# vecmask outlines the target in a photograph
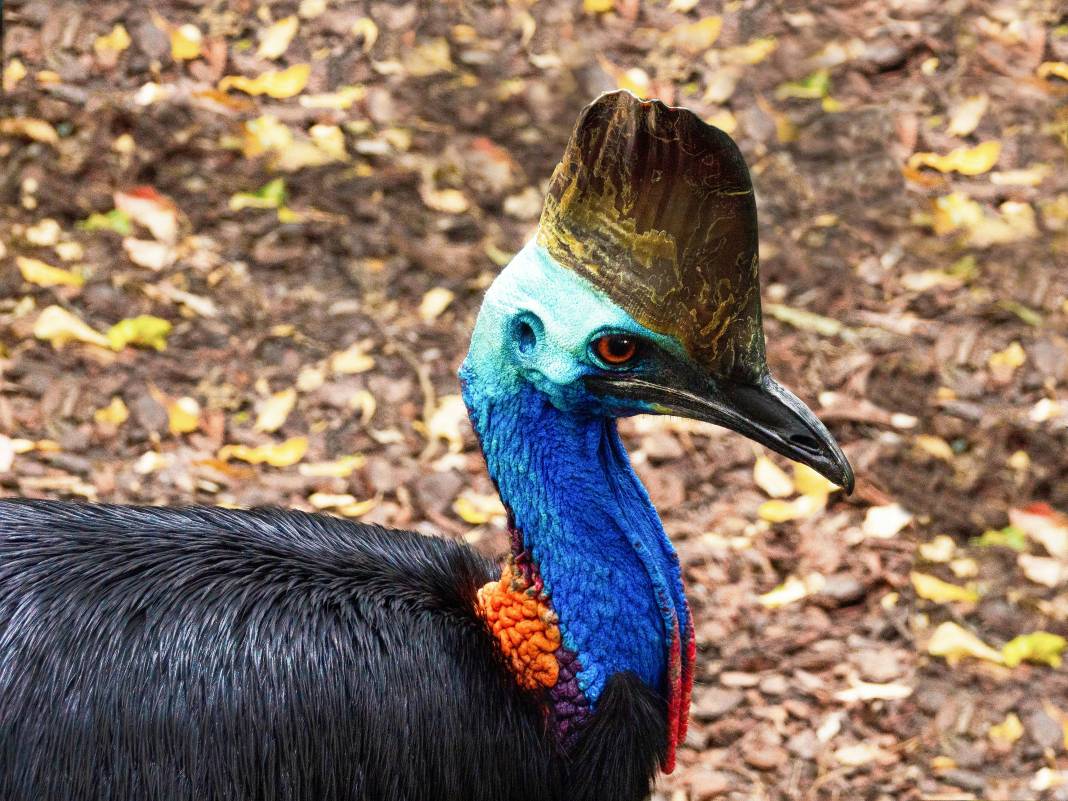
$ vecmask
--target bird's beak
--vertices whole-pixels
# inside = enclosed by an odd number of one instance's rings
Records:
[[[620,374],[588,375],[585,380],[589,390],[602,396],[645,403],[652,412],[677,415],[717,424],[737,432],[795,461],[805,464],[850,493],[854,486],[854,475],[850,464],[832,435],[810,409],[794,395],[766,374],[754,382],[705,378],[694,375],[673,375],[669,381],[652,381],[647,376]]]

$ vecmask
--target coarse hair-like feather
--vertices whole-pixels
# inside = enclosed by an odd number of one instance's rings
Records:
[[[518,688],[475,609],[475,590],[499,576],[499,568],[459,543],[324,516],[268,509],[126,507],[41,501],[1,501],[0,506],[0,797],[5,801],[424,801],[637,801],[646,797],[665,744],[665,701],[630,673],[610,679],[588,731],[570,755],[560,753],[537,698]]]

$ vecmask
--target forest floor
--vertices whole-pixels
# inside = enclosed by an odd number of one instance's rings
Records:
[[[675,774],[661,779],[662,799],[1068,799],[1068,678],[1057,657],[1068,634],[1068,522],[1068,452],[1068,16],[1057,0],[912,0],[816,3],[621,0],[409,3],[305,0],[7,2],[0,128],[0,483],[3,494],[147,503],[273,504],[326,511],[463,539],[490,554],[505,550],[502,516],[457,395],[456,372],[485,286],[534,229],[544,187],[582,105],[616,85],[689,107],[735,136],[751,167],[758,195],[768,356],[773,373],[817,410],[842,443],[859,479],[852,497],[833,493],[731,433],[661,417],[623,421],[626,442],[680,552],[697,621],[699,652],[693,723]]]

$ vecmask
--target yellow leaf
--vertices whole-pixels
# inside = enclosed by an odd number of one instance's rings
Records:
[[[56,305],[52,305],[43,310],[35,322],[33,332],[35,337],[49,341],[56,349],[71,341],[75,341],[110,348],[110,343],[107,337],[92,328],[70,312]]]
[[[107,406],[97,409],[94,413],[95,422],[117,426],[122,424],[128,419],[129,415],[128,409],[122,399],[118,396],[113,396],[110,402]]]
[[[363,43],[362,48],[364,53],[370,52],[377,40],[379,32],[376,24],[370,17],[363,17],[356,20],[351,27],[350,32],[354,38],[363,38]]]
[[[862,531],[866,536],[881,539],[887,539],[893,537],[912,521],[912,515],[897,503],[887,504],[887,505],[872,507],[867,510],[862,527]]]
[[[419,315],[424,322],[431,322],[439,317],[452,302],[455,294],[449,289],[442,287],[435,287],[426,292],[423,297],[418,310]]]
[[[463,449],[463,440],[461,427],[468,418],[466,407],[461,396],[453,394],[440,397],[434,410],[424,425],[427,438],[432,442],[439,440],[447,442],[450,452],[457,453]]]
[[[450,188],[442,189],[436,189],[427,183],[420,186],[420,196],[426,206],[433,210],[451,214],[460,214],[468,210],[470,204],[463,192],[459,190]]]
[[[258,431],[272,433],[282,426],[295,406],[297,398],[296,390],[292,387],[273,394],[260,407],[254,428]]]
[[[1032,633],[1018,636],[1004,645],[1002,651],[1005,664],[1010,667],[1014,667],[1025,661],[1034,662],[1047,665],[1054,668],[1059,668],[1062,663],[1062,653],[1068,644],[1068,640],[1061,636],[1044,631],[1037,631]]]
[[[719,37],[722,27],[722,19],[716,16],[704,18],[695,22],[677,25],[667,33],[667,39],[670,45],[686,53],[695,54],[709,49]]]
[[[947,621],[938,626],[928,643],[927,649],[929,654],[943,657],[952,664],[966,657],[978,658],[998,664],[1004,664],[1004,659],[1002,653],[992,648],[970,632],[953,622]]]
[[[23,136],[32,140],[53,145],[57,144],[59,140],[58,134],[53,126],[45,120],[34,118],[9,118],[0,120],[0,134],[7,135]]]
[[[973,591],[944,581],[934,576],[914,571],[909,576],[918,596],[936,603],[964,602],[971,603],[976,602],[980,596]]]
[[[932,223],[935,234],[942,235],[952,232],[960,228],[972,228],[983,224],[985,215],[981,206],[964,193],[954,192],[948,195],[935,199]]]
[[[1038,77],[1044,79],[1052,76],[1056,76],[1068,81],[1068,62],[1043,62],[1036,70]]]
[[[354,85],[356,86],[342,86],[336,92],[310,95],[305,95],[299,98],[300,105],[306,108],[321,109],[347,110],[355,103],[363,99],[366,95],[366,86]]]
[[[787,474],[766,456],[760,456],[755,460],[753,473],[754,481],[767,495],[773,498],[784,498],[794,494],[794,483]]]
[[[25,77],[27,73],[25,66],[18,58],[12,58],[4,69],[2,75],[2,82],[0,85],[5,92],[12,92]]]
[[[462,519],[470,525],[482,525],[497,517],[504,517],[507,513],[505,508],[496,494],[481,494],[466,490],[455,499],[452,507],[453,511]]]
[[[256,53],[257,57],[271,60],[279,58],[287,50],[299,27],[298,16],[292,15],[279,20],[260,32],[260,45]]]
[[[802,495],[789,501],[777,499],[766,501],[760,505],[757,513],[760,519],[774,523],[784,522],[811,517],[823,510],[826,504],[827,496],[811,495]]]
[[[242,153],[247,158],[254,158],[265,153],[273,151],[283,151],[292,144],[294,137],[292,131],[274,116],[268,114],[242,123]]]
[[[914,440],[915,445],[921,450],[933,457],[944,460],[948,462],[952,462],[955,456],[951,446],[943,439],[939,437],[931,435],[917,435]]]
[[[336,512],[347,517],[360,517],[366,514],[375,508],[379,502],[380,497],[374,497],[361,501],[337,507]]]
[[[170,37],[172,58],[177,61],[193,60],[200,57],[203,39],[203,34],[199,28],[191,24],[186,24],[170,28],[169,33]]]
[[[95,52],[99,55],[106,53],[120,53],[126,50],[131,44],[131,39],[125,27],[121,24],[116,24],[109,34],[97,37],[94,41],[93,46]]]
[[[840,490],[840,488],[810,467],[801,463],[793,462],[793,480],[797,492],[803,495],[818,496],[825,497],[832,493]]]
[[[218,453],[218,458],[227,461],[235,459],[253,464],[260,464],[265,463],[274,467],[286,467],[295,464],[301,460],[307,452],[308,442],[305,436],[291,438],[281,443],[270,443],[256,447],[235,444],[223,446]]]
[[[354,454],[340,457],[332,461],[301,464],[298,469],[301,475],[309,477],[317,477],[346,478],[366,463],[366,458],[360,454]]]
[[[63,269],[54,267],[42,261],[28,257],[18,256],[16,262],[24,280],[35,285],[44,287],[61,286],[70,286],[79,287],[84,284],[84,278],[76,273]]]
[[[198,430],[200,418],[200,406],[196,399],[188,396],[184,396],[173,400],[168,399],[165,405],[168,415],[168,424],[169,432],[173,435],[178,435]]]
[[[114,324],[107,333],[108,344],[112,349],[118,351],[129,345],[151,347],[158,351],[166,350],[166,339],[172,329],[172,324],[167,320],[151,315],[140,315],[136,317],[124,319]]]
[[[1015,713],[1009,713],[1001,723],[991,726],[987,732],[988,738],[997,743],[1002,743],[1010,745],[1019,740],[1024,735],[1024,728],[1021,721]]]
[[[950,121],[947,127],[947,133],[953,136],[966,136],[975,130],[989,106],[989,97],[985,92],[968,98],[953,110]]]
[[[809,595],[820,591],[824,585],[825,579],[821,574],[813,573],[803,579],[793,575],[789,576],[784,583],[768,592],[758,596],[758,602],[767,608],[778,608],[801,600]]]
[[[752,39],[745,45],[728,48],[722,51],[720,55],[722,62],[729,64],[755,65],[763,61],[773,52],[777,49],[778,43],[774,36]]]
[[[956,551],[956,544],[952,537],[944,534],[940,534],[930,541],[920,544],[918,550],[921,557],[929,562],[942,563],[947,563],[952,559]]]
[[[1027,358],[1026,353],[1018,341],[1014,341],[1003,350],[991,354],[988,360],[988,365],[992,368],[1006,368],[1011,371],[1021,366],[1025,363]]]
[[[51,247],[56,245],[62,232],[62,230],[58,222],[52,218],[45,218],[26,229],[23,236],[28,243],[42,247]]]
[[[356,374],[370,371],[375,365],[375,359],[366,353],[368,345],[364,343],[355,343],[344,351],[334,353],[330,359],[330,367],[333,372],[340,374]]]
[[[317,509],[328,509],[355,504],[357,499],[352,494],[336,494],[320,492],[316,492],[309,496],[308,500],[311,505]]]
[[[583,11],[588,14],[604,13],[610,11],[614,8],[614,0],[583,0]]]
[[[438,37],[402,51],[403,64],[409,75],[416,77],[425,77],[439,73],[453,71],[454,66],[451,60],[449,45],[445,37]]]
[[[222,92],[232,88],[250,95],[266,95],[275,99],[286,99],[299,94],[306,87],[311,71],[310,64],[297,64],[280,71],[274,70],[263,73],[255,78],[250,78],[243,76],[226,76],[220,80],[218,87]]]
[[[978,175],[989,171],[997,162],[1000,156],[1001,144],[998,140],[990,140],[970,148],[966,147],[956,148],[944,156],[931,152],[914,153],[908,160],[908,167],[913,170],[922,167],[931,167],[943,173],[958,172],[964,175]]]

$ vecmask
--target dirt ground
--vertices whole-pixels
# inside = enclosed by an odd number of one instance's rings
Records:
[[[660,799],[1068,799],[1068,681],[1056,636],[1021,641],[1030,659],[1018,665],[1002,647],[1022,634],[1068,635],[1068,524],[1053,511],[1068,508],[1068,14],[1058,1],[910,0],[829,2],[648,0],[465,2],[10,0],[4,5],[4,96],[0,104],[0,489],[4,494],[147,503],[281,504],[462,538],[491,554],[505,550],[502,518],[457,396],[456,374],[484,287],[534,229],[542,192],[579,109],[599,92],[619,86],[689,107],[734,135],[751,166],[759,204],[767,344],[772,372],[814,407],[842,442],[859,478],[853,497],[831,494],[775,456],[769,464],[742,438],[702,425],[651,418],[624,421],[625,438],[682,557],[698,626],[698,677],[691,733]]]

